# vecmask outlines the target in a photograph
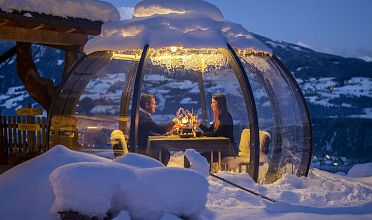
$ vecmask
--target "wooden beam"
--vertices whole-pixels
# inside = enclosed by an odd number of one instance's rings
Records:
[[[40,77],[36,67],[33,61],[31,45],[30,43],[17,42],[16,47],[16,51],[17,57],[16,64],[18,75],[22,81],[25,86],[31,97],[35,100],[41,105],[42,105],[44,109],[49,110],[52,102],[52,98],[53,98],[55,94],[57,89],[54,85],[52,80]]]
[[[39,24],[35,27],[31,29],[34,30],[38,30],[42,29],[45,25],[43,24]]]
[[[85,45],[88,39],[88,36],[84,34],[74,33],[64,33],[52,31],[44,30],[32,30],[23,28],[0,26],[0,39],[4,40],[8,40],[20,42],[26,42],[40,44],[63,45]]]
[[[101,32],[101,25],[104,23],[100,21],[91,21],[87,19],[75,18],[69,17],[65,18],[51,15],[41,14],[34,12],[23,11],[19,12],[18,11],[14,11],[10,13],[5,12],[0,9],[0,25],[12,27],[17,27],[29,29],[32,29],[36,27],[46,30],[65,33],[66,32],[71,32],[83,34],[88,35],[99,35]],[[26,12],[32,15],[29,17],[24,16]]]
[[[76,52],[68,50],[65,50],[65,57],[64,70],[62,76],[62,80],[61,84],[65,82],[67,79],[70,73],[70,70],[74,64],[75,64],[78,59],[78,54]]]
[[[1,55],[0,56],[0,64],[5,61],[9,58],[15,55],[16,51],[16,46],[15,46],[11,48],[5,52]]]
[[[5,25],[9,23],[11,21],[8,19],[4,19],[0,18],[0,26],[3,25]]]

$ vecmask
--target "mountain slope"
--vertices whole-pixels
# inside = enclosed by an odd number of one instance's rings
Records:
[[[372,142],[369,135],[363,132],[372,130],[372,63],[360,59],[348,58],[316,52],[310,49],[289,43],[274,41],[268,38],[257,35],[255,36],[264,43],[279,57],[294,76],[301,87],[307,101],[313,121],[313,128],[314,152],[321,161],[333,164],[330,160],[341,161],[340,157],[346,157],[359,162],[368,162],[372,156]],[[0,107],[3,114],[14,114],[14,109],[29,103],[35,103],[26,91],[15,70],[15,56],[0,64]],[[58,84],[63,70],[64,58],[63,51],[37,45],[33,46],[34,60],[42,76],[52,79]],[[162,112],[162,108],[169,107],[162,105],[166,97],[168,103],[174,103],[170,106],[175,113],[176,103],[169,94],[180,94],[178,90],[188,91],[196,86],[191,83],[182,86],[180,81],[174,89],[174,83],[164,83],[162,93],[168,91],[168,95],[160,94],[160,101],[159,112]],[[14,44],[9,42],[0,42],[0,53],[4,52]],[[197,92],[184,100],[184,104],[192,104],[197,98]],[[156,79],[146,86],[150,88],[158,83]],[[96,102],[92,98],[91,102]],[[330,155],[335,155],[331,159]]]
[[[361,59],[351,58],[346,58],[328,54],[320,53],[304,47],[289,43],[276,41],[257,35],[255,36],[266,44],[283,62],[296,78],[305,96],[309,106],[312,117],[316,118],[321,117],[349,117],[372,118],[372,62],[367,62]]]

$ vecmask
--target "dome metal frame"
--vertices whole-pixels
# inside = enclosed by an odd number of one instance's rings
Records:
[[[250,163],[247,171],[254,181],[258,182],[260,156],[259,129],[257,110],[251,85],[244,67],[239,57],[231,45],[227,43],[226,48],[222,50],[228,59],[228,63],[233,70],[241,88],[249,121],[247,126],[250,130],[250,140],[249,144],[250,152]],[[146,44],[144,47],[138,64],[134,65],[129,74],[130,80],[127,80],[122,93],[120,109],[120,116],[128,114],[130,99],[132,100],[131,106],[130,119],[129,144],[132,149],[137,148],[138,142],[138,133],[139,101],[145,76],[146,62],[149,57],[149,51],[150,45]],[[72,85],[66,85],[67,80],[63,82],[58,93],[53,100],[52,107],[48,115],[49,119],[48,127],[48,131],[51,131],[51,122],[54,115],[56,104],[64,106],[60,113],[63,115],[73,115],[76,107],[76,104],[83,91],[95,73],[89,72],[90,68],[95,69],[91,65],[95,67],[100,67],[100,64],[95,64],[93,58],[91,63],[83,67],[79,67],[82,62],[90,56],[94,56],[103,57],[105,61],[109,60],[109,53],[101,52],[95,52],[96,55],[83,55],[71,70],[72,71],[82,68],[81,73],[70,76],[73,77],[83,78],[84,85],[77,85],[78,80]],[[301,116],[303,120],[304,150],[301,156],[301,163],[296,174],[299,176],[307,176],[309,169],[312,153],[312,130],[309,110],[306,104],[305,98],[300,88],[295,79],[281,61],[274,55],[269,59],[281,70],[279,72],[296,97],[297,104],[301,110]],[[203,78],[201,73],[196,73],[200,96],[203,122],[205,122],[206,116],[206,103]],[[274,88],[272,88],[267,83],[264,87],[270,101],[272,109],[274,121],[275,120],[280,120],[280,117],[275,116],[277,99],[271,95]],[[280,137],[274,140],[273,158],[281,158],[281,150]],[[268,173],[275,173],[279,168],[279,163],[269,163]],[[120,122],[119,129],[124,129],[125,125]],[[133,81],[134,80],[132,97],[130,93]]]

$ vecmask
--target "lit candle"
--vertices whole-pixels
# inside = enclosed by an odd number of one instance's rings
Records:
[[[188,118],[187,117],[183,117],[182,119],[182,123],[185,124],[189,123],[188,122]]]

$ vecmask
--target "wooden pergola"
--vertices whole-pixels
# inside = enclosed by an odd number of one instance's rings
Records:
[[[65,51],[65,62],[64,71],[62,77],[62,81],[66,80],[68,71],[78,58],[78,54],[82,52],[82,48],[88,40],[88,35],[99,35],[101,31],[102,21],[92,21],[85,19],[67,17],[66,18],[26,11],[14,11],[10,13],[5,12],[0,9],[0,40],[11,41],[15,41],[16,45],[0,55],[0,64],[16,54],[17,58],[17,71],[31,97],[33,98],[47,110],[50,108],[52,100],[57,88],[51,80],[45,79],[39,75],[32,58],[31,44],[38,44],[51,47]]]

